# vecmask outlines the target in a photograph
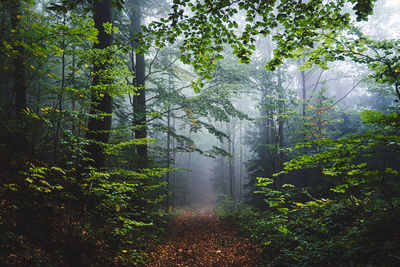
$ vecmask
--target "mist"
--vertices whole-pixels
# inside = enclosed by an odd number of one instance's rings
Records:
[[[148,0],[1,0],[0,5],[0,197],[0,265],[35,266],[355,266],[398,266],[400,195],[399,177],[400,143],[400,1],[392,0]]]
[[[260,38],[257,43],[252,62],[248,65],[240,63],[227,52],[224,59],[219,62],[213,80],[207,82],[200,93],[194,93],[191,88],[186,88],[181,93],[190,99],[201,98],[202,93],[208,91],[218,98],[217,90],[222,91],[240,115],[220,109],[220,114],[211,114],[210,110],[199,110],[199,114],[194,113],[189,122],[176,122],[183,125],[177,132],[193,140],[192,148],[185,147],[183,152],[176,149],[173,167],[178,169],[174,174],[175,184],[169,187],[178,207],[190,207],[213,206],[220,200],[229,195],[237,201],[251,201],[254,196],[251,192],[258,189],[254,187],[256,176],[269,177],[275,172],[279,172],[288,156],[284,151],[289,149],[304,137],[304,130],[300,130],[297,124],[301,116],[308,116],[315,119],[313,113],[316,106],[327,109],[320,121],[324,125],[319,129],[309,133],[307,138],[314,139],[318,136],[326,138],[337,138],[360,130],[362,120],[356,115],[366,109],[389,110],[394,105],[395,93],[388,85],[380,85],[367,78],[371,73],[366,66],[350,60],[329,62],[326,67],[313,66],[298,70],[306,58],[302,57],[294,60],[288,60],[276,71],[269,74],[264,70],[264,64],[270,57],[275,44],[269,39]],[[391,25],[396,21],[399,5],[392,2],[378,1],[374,13],[367,22],[359,23],[363,31],[376,38],[385,39],[395,38],[397,33],[390,27],[381,27],[377,25]],[[320,184],[319,178],[313,174],[305,182],[295,174],[281,179],[280,184],[291,183],[299,186]],[[252,167],[258,160],[260,147],[279,146],[279,151],[265,151],[270,154],[259,167]],[[265,110],[264,105],[274,103],[278,105],[280,96],[283,100],[287,115],[282,115],[279,110]],[[219,133],[211,133],[197,124],[197,119],[213,126]],[[193,69],[184,65],[180,65],[185,72],[194,74]],[[218,153],[210,152],[213,146],[218,147],[225,152]],[[219,103],[210,101],[208,108],[219,107]],[[383,22],[383,17],[391,17],[390,24]],[[279,116],[287,116],[286,120],[279,121]],[[237,22],[242,28],[239,13]],[[281,86],[281,92],[276,91],[276,86]],[[284,141],[273,140],[274,136]],[[380,94],[385,89],[385,94]]]

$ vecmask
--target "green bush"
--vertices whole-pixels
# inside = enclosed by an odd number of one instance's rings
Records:
[[[264,245],[264,262],[260,265],[283,266],[395,266],[400,262],[400,258],[396,254],[399,248],[400,220],[396,215],[388,211],[388,205],[379,201],[369,201],[362,209],[350,199],[340,201],[322,200],[293,204],[291,210],[285,213],[268,210],[260,212],[253,211],[249,207],[228,211],[235,206],[228,202],[221,203],[222,207],[218,209],[220,216],[228,216],[241,226],[245,233],[258,243]]]

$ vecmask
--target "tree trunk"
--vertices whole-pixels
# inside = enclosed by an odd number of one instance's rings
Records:
[[[189,207],[190,203],[190,196],[191,178],[191,156],[192,152],[189,152],[188,161],[188,172],[186,184],[185,195],[185,206],[188,207]]]
[[[22,21],[21,20],[22,11],[21,0],[16,0],[11,2],[12,7],[10,17],[11,26],[13,31],[12,36],[14,42],[15,42],[13,62],[14,68],[13,87],[13,91],[15,102],[15,109],[14,109],[17,121],[15,135],[11,137],[12,142],[12,146],[15,152],[20,153],[24,155],[33,153],[32,148],[28,139],[28,134],[29,130],[24,119],[24,112],[27,108],[27,91],[25,77],[24,49],[22,45],[22,39],[20,30]]]
[[[221,175],[222,193],[224,195],[226,195],[227,191],[226,193],[226,187],[225,174],[224,157],[225,156],[221,155]],[[221,141],[221,149],[225,148],[224,147],[223,141]]]
[[[146,112],[146,92],[144,87],[145,85],[145,64],[144,55],[139,54],[135,53],[135,63],[133,67],[135,74],[135,80],[134,84],[137,89],[137,94],[134,98],[134,126],[136,126],[135,131],[135,138],[140,139],[147,137]],[[134,38],[137,33],[141,32],[141,0],[129,0],[130,8],[131,33],[131,38]],[[137,145],[137,154],[138,158],[137,167],[142,168],[147,167],[148,163],[148,154],[147,143],[142,145]],[[132,48],[134,51],[137,47],[137,43],[132,41]]]
[[[170,167],[171,162],[170,161],[170,134],[171,114],[171,105],[168,106],[167,119],[167,148],[166,146],[167,154],[167,169],[171,168]],[[167,213],[169,211],[170,197],[169,191],[170,187],[170,173],[171,172],[167,171],[166,178],[166,185],[167,189],[166,196],[166,209]],[[171,91],[171,77],[169,74],[169,78],[168,93],[172,92]]]
[[[241,120],[239,127],[239,141],[240,151],[239,170],[239,196],[238,198],[240,202],[242,200],[243,192],[243,148],[242,139],[243,141],[242,134],[242,122]]]
[[[174,211],[176,204],[176,171],[174,170],[173,173],[172,182],[173,186],[172,191],[172,208]],[[173,170],[176,166],[176,162],[175,158],[176,154],[175,149],[175,140],[173,137],[172,142],[172,156]],[[175,119],[173,119],[172,122],[172,127],[175,131]]]
[[[236,126],[234,121],[232,121],[232,158],[231,166],[232,170],[232,178],[233,196],[233,200],[236,201],[237,189],[236,183],[235,168],[235,138],[236,140],[235,126]]]
[[[90,113],[93,116],[89,119],[88,126],[87,138],[91,141],[87,148],[88,156],[94,160],[88,163],[90,165],[97,168],[103,167],[105,164],[104,144],[108,143],[109,139],[112,119],[111,115],[107,115],[102,118],[95,116],[99,112],[101,113],[112,114],[112,98],[108,92],[95,89],[92,91]],[[98,31],[98,42],[94,46],[95,49],[105,49],[110,46],[111,46],[113,37],[112,34],[107,34],[104,30],[103,23],[112,23],[112,9],[110,0],[93,0],[93,18],[95,23],[95,27]],[[94,74],[92,84],[94,87],[102,84],[103,85],[113,83],[110,80],[106,81],[98,73],[110,66],[108,66],[95,62],[93,70]]]
[[[58,98],[56,108],[58,105],[58,111],[59,109],[62,113],[63,93],[65,89],[65,69],[66,65],[65,56],[64,50],[65,52],[65,33],[63,29],[62,34],[62,40],[61,45],[63,52],[62,51],[61,69],[62,67],[61,73],[62,71],[61,80],[61,90],[58,94]],[[58,163],[59,137],[60,131],[62,128],[62,123],[61,116],[58,116],[57,119],[56,123],[55,140],[53,161],[55,165],[56,164]],[[66,23],[66,17],[64,13],[63,15],[63,24],[65,27]]]
[[[224,162],[225,158],[222,154],[221,156],[221,169],[222,175],[221,179],[222,185],[222,191],[223,195],[226,195],[227,193],[226,187],[225,170]],[[221,140],[221,149],[224,149],[224,143],[222,139]],[[221,128],[223,127],[223,123],[221,121]]]
[[[307,138],[305,130],[306,126],[306,102],[307,98],[306,89],[307,91],[306,84],[306,75],[304,70],[303,69],[300,73],[301,77],[302,95],[302,121],[303,141],[305,142]],[[303,186],[306,187],[308,186],[308,171],[305,169],[303,169]],[[305,55],[303,55],[303,63],[304,63],[306,59]]]
[[[284,91],[282,83],[282,76],[281,69],[279,66],[277,70],[278,72],[278,91],[279,89],[278,97],[279,95],[278,104],[278,114],[280,115],[278,121],[277,119],[278,134],[279,146],[279,151],[277,151],[278,159],[278,164],[277,168],[279,172],[283,170],[283,164],[285,160],[284,156],[284,152],[282,150],[284,146],[284,128],[285,120],[282,115],[285,111],[285,104],[283,100],[281,99],[284,99]],[[283,177],[281,177],[280,181],[278,181],[278,180],[278,175],[276,183],[278,188],[279,184],[279,182],[284,183],[283,182]]]
[[[231,200],[235,201],[235,184],[234,177],[235,179],[234,172],[234,168],[233,164],[234,158],[233,160],[234,154],[234,135],[232,132],[231,126],[232,126],[230,121],[227,125],[227,133],[229,137],[228,148],[228,153],[230,154],[229,161],[229,191],[231,199]]]
[[[14,86],[13,90],[15,95],[15,110],[17,118],[21,118],[22,112],[26,109],[27,105],[25,78],[24,52],[22,45],[20,44],[21,38],[20,34],[21,20],[21,0],[16,0],[12,2],[11,21],[11,26],[13,30],[14,41],[19,44],[14,48],[17,52],[13,59],[13,63],[15,68],[14,73]]]

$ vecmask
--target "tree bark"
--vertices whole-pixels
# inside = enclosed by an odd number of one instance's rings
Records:
[[[12,37],[15,44],[13,60],[14,69],[13,84],[13,88],[12,88],[15,101],[14,104],[15,109],[14,110],[17,122],[14,136],[10,136],[11,144],[15,152],[25,155],[34,153],[28,138],[28,134],[30,130],[26,123],[27,123],[24,113],[27,109],[27,90],[25,76],[24,48],[22,44],[23,39],[21,35],[22,21],[21,17],[22,15],[22,4],[21,0],[16,0],[11,2],[10,21],[13,32],[12,33]]]
[[[172,208],[174,211],[176,204],[176,172],[175,170],[173,171],[172,182],[173,186],[172,191]],[[174,170],[176,166],[176,162],[175,158],[176,156],[175,147],[175,140],[173,137],[172,142],[172,158],[173,168]],[[172,129],[176,130],[175,129],[175,120],[173,117],[172,122]]]
[[[89,119],[88,126],[87,138],[91,141],[87,148],[88,156],[94,160],[88,163],[94,167],[99,168],[105,166],[105,161],[104,144],[108,143],[110,134],[112,117],[111,118],[112,108],[112,98],[108,92],[95,89],[92,91],[90,113],[93,116]],[[112,9],[110,0],[94,0],[93,5],[93,18],[95,23],[95,27],[98,31],[98,42],[94,46],[95,49],[106,49],[107,47],[111,46],[113,37],[112,35],[105,32],[103,25],[105,23],[112,23]],[[99,72],[108,68],[109,66],[96,62],[94,65],[94,72],[92,84],[94,86],[110,84],[113,81],[106,81],[101,77],[99,76]],[[109,114],[111,114],[101,118],[95,115],[99,112]]]
[[[188,171],[186,183],[185,194],[185,206],[188,207],[189,207],[190,203],[190,199],[191,183],[191,156],[192,152],[189,152],[188,159]]]
[[[234,165],[234,152],[235,154],[234,147],[234,135],[231,122],[227,122],[227,133],[229,137],[228,148],[228,153],[230,154],[229,161],[229,191],[231,199],[231,200],[235,201],[235,184]]]
[[[303,141],[306,142],[307,140],[306,131],[305,133],[306,127],[306,104],[307,98],[306,89],[307,91],[306,84],[306,75],[304,70],[303,69],[300,73],[301,77],[302,93],[302,124],[303,137]],[[303,186],[306,187],[308,186],[308,173],[307,169],[303,169],[302,171],[303,175]],[[303,55],[303,62],[301,63],[304,63],[306,59],[306,57],[307,56]]]
[[[27,105],[25,78],[24,52],[22,45],[20,44],[21,38],[20,34],[21,22],[21,0],[16,0],[12,2],[11,17],[11,26],[14,31],[13,36],[14,36],[14,40],[18,45],[14,48],[17,52],[13,59],[14,69],[14,82],[13,89],[15,97],[15,110],[17,118],[21,118],[22,112],[26,109]]]
[[[283,164],[285,160],[284,156],[285,156],[283,151],[282,150],[284,146],[284,127],[285,121],[282,117],[282,115],[285,111],[285,104],[283,100],[284,96],[284,91],[282,81],[282,76],[281,69],[279,66],[277,70],[278,80],[278,97],[279,95],[278,104],[278,114],[280,115],[278,120],[277,121],[278,132],[279,146],[278,145],[279,150],[277,151],[278,159],[277,158],[278,164],[277,169],[279,172],[283,170]],[[282,179],[278,179],[279,175],[276,180],[276,186],[278,187],[280,181],[282,184],[283,177],[280,178]]]
[[[239,141],[240,151],[239,170],[239,196],[238,198],[240,202],[242,200],[243,192],[243,148],[242,139],[243,141],[242,132],[242,122],[241,120],[239,127]]]
[[[147,137],[146,112],[146,91],[144,87],[145,85],[145,64],[144,55],[139,54],[135,52],[135,63],[133,67],[135,74],[135,79],[134,84],[137,89],[137,94],[134,98],[134,120],[133,124],[136,126],[135,131],[135,138],[142,139]],[[135,37],[137,33],[141,32],[141,0],[129,0],[130,5],[131,38]],[[138,161],[136,165],[140,168],[144,168],[148,166],[148,152],[147,143],[142,145],[137,145],[137,151]],[[134,50],[138,48],[136,42],[132,42],[132,49]]]
[[[167,154],[167,169],[171,168],[170,167],[171,162],[170,155],[170,144],[171,146],[170,138],[171,138],[170,134],[171,114],[171,105],[168,106],[167,119],[167,148],[166,146]],[[169,192],[170,186],[170,172],[168,171],[166,175],[167,192],[166,193],[166,211],[168,212],[170,208],[170,196]],[[171,91],[171,77],[169,74],[169,78],[168,93],[172,92]]]
[[[63,95],[63,93],[65,89],[65,70],[66,64],[65,55],[64,50],[65,52],[65,33],[63,29],[62,34],[62,39],[61,46],[63,50],[62,54],[61,67],[61,75],[61,92],[58,93],[58,98],[57,102],[56,107],[58,106],[58,110],[62,111]],[[62,121],[60,116],[58,116],[57,119],[56,124],[55,139],[53,162],[55,164],[59,163],[58,162],[59,139],[60,130],[62,129]],[[66,23],[66,17],[64,13],[63,15],[63,24],[65,27]]]

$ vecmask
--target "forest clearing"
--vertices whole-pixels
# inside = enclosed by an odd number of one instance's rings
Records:
[[[271,266],[400,267],[400,0],[0,0],[0,266]]]

